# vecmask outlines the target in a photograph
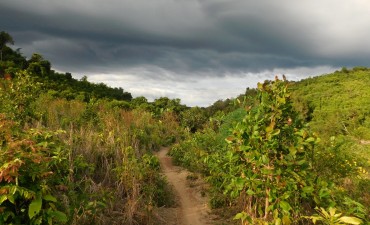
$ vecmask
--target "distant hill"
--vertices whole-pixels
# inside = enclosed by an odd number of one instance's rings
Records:
[[[131,101],[132,97],[131,93],[125,91],[121,88],[112,88],[103,83],[96,84],[87,81],[87,77],[85,76],[79,80],[73,78],[71,73],[58,73],[51,69],[51,64],[48,60],[44,59],[42,55],[35,53],[28,59],[20,53],[20,49],[14,50],[7,45],[14,43],[12,37],[2,30],[1,35],[0,50],[1,54],[0,65],[0,77],[8,78],[17,76],[17,71],[21,70],[25,70],[38,81],[43,84],[43,90],[56,97],[61,97],[69,100],[74,99],[79,99],[84,101],[88,101],[92,98],[104,98],[118,100]]]
[[[313,129],[320,133],[321,136],[329,137],[335,135],[350,135],[359,139],[365,139],[370,140],[370,69],[363,67],[356,67],[351,70],[344,68],[340,71],[337,71],[333,73],[306,79],[300,81],[295,83],[291,86],[292,96],[296,107],[310,124]]]

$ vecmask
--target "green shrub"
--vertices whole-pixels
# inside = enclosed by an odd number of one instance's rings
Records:
[[[236,215],[234,219],[239,219],[253,223],[260,221],[273,221],[277,223],[290,223],[297,220],[305,207],[309,208],[316,204],[326,204],[325,200],[331,196],[326,182],[317,180],[313,168],[313,161],[314,147],[318,141],[317,137],[308,130],[303,121],[299,119],[297,112],[293,110],[289,92],[287,90],[287,82],[277,80],[258,84],[257,100],[259,104],[255,108],[249,109],[244,119],[235,126],[233,133],[227,140],[230,146],[228,153],[228,163],[220,167],[227,168],[224,174],[225,192],[234,197],[242,196],[246,203],[242,212]]]
[[[6,80],[0,79],[0,97],[1,101],[0,108],[0,112],[6,114],[8,118],[13,120],[19,123],[24,124],[31,121],[35,116],[34,110],[31,105],[34,99],[38,97],[40,90],[40,84],[35,82],[33,78],[25,71],[20,71],[16,73],[16,78],[12,80]]]
[[[1,195],[0,200],[0,224],[42,224],[56,222],[63,223],[67,222],[67,215],[57,209],[61,207],[57,198],[58,191],[58,187],[63,186],[69,174],[66,152],[63,147],[54,137],[53,133],[30,130],[23,131],[18,129],[1,114],[0,121],[0,133],[2,142],[0,144],[0,191]]]

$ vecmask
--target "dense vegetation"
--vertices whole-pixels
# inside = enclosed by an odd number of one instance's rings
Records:
[[[340,224],[345,222],[355,224],[357,220],[351,220],[346,217],[340,218],[345,215],[361,218],[363,222],[369,221],[370,189],[369,171],[370,165],[370,132],[369,127],[370,92],[368,88],[370,84],[370,70],[358,67],[351,70],[343,69],[332,74],[306,79],[299,82],[279,81],[266,81],[253,90],[249,89],[244,96],[238,96],[236,102],[246,99],[240,107],[228,113],[222,111],[216,112],[203,129],[189,136],[183,141],[173,146],[171,153],[176,162],[194,171],[202,173],[211,184],[211,206],[215,208],[229,208],[231,213],[244,224],[264,224],[268,222],[275,224],[308,223],[308,219],[320,221],[324,224]],[[337,219],[337,223],[325,221],[325,219]],[[308,217],[316,212],[318,216]],[[343,213],[340,217],[337,210]]]
[[[2,52],[0,90],[0,224],[154,224],[157,218],[152,214],[155,208],[174,204],[167,182],[160,173],[158,159],[153,155],[153,151],[176,141],[182,134],[179,124],[179,111],[187,109],[176,99],[160,98],[150,104],[144,97],[133,99],[121,89],[113,89],[106,86],[89,83],[86,79],[78,81],[64,75],[45,70],[44,64],[49,68],[50,64],[39,56],[34,54],[30,60],[22,60],[24,56],[12,51],[7,45],[2,45]],[[20,64],[9,55],[14,55],[24,64]],[[37,56],[37,62],[31,62]],[[65,89],[71,94],[65,95]]]
[[[170,206],[175,203],[165,178],[160,173],[159,161],[153,154],[159,147],[172,145],[171,154],[176,163],[203,175],[209,183],[210,205],[226,219],[228,224],[361,224],[369,224],[370,186],[369,174],[370,166],[370,69],[359,67],[349,70],[345,68],[332,74],[306,79],[299,82],[290,82],[284,79],[265,82],[235,98],[216,102],[208,108],[187,107],[178,99],[160,98],[151,103],[144,97],[134,98],[122,89],[88,82],[86,77],[76,81],[70,73],[62,74],[51,70],[51,63],[36,53],[29,60],[8,46],[14,42],[8,33],[0,32],[1,63],[0,69],[0,224],[159,224],[155,211],[156,207]]]
[[[32,75],[36,82],[39,82],[43,84],[44,90],[55,97],[61,97],[69,99],[79,99],[85,101],[87,101],[92,98],[104,98],[129,101],[133,98],[130,93],[126,92],[121,88],[112,88],[102,83],[98,84],[87,82],[87,77],[85,76],[79,80],[74,79],[71,73],[58,73],[51,69],[51,63],[43,58],[40,54],[34,53],[29,60],[22,56],[19,50],[15,51],[5,44],[14,44],[12,37],[3,30],[0,34],[1,63],[0,64],[0,76],[11,77],[17,76],[17,70],[26,70],[28,74]]]

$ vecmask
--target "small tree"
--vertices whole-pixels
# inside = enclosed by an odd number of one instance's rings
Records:
[[[35,75],[36,74],[44,77],[49,75],[51,71],[51,63],[43,58],[43,56],[39,54],[35,53],[31,56],[31,58],[32,59],[28,60],[29,65],[27,69],[28,72]]]
[[[13,46],[14,42],[14,41],[12,37],[7,32],[1,31],[0,34],[0,48],[2,48],[7,44],[12,44]]]
[[[206,123],[208,119],[205,113],[205,110],[201,108],[197,107],[193,107],[191,108],[186,110],[182,112],[181,112],[180,116],[182,125],[187,128],[193,133],[203,128],[204,124]]]
[[[273,221],[277,224],[290,224],[292,220],[298,220],[300,212],[305,205],[310,205],[312,197],[316,189],[314,182],[314,175],[311,161],[313,153],[313,147],[319,139],[309,132],[305,124],[299,119],[297,114],[293,109],[287,89],[288,83],[284,78],[283,82],[276,77],[275,81],[267,81],[258,84],[257,99],[258,106],[252,108],[248,108],[246,117],[234,128],[232,137],[227,138],[230,148],[229,152],[230,174],[226,191],[235,197],[240,196],[244,199],[243,212],[236,215],[234,219],[242,219],[242,224],[258,224],[262,222]],[[322,193],[328,192],[322,188]],[[322,197],[327,196],[323,193]]]
[[[36,82],[26,71],[19,71],[15,73],[15,78],[11,80],[4,80],[0,79],[0,97],[1,101],[0,108],[0,112],[7,114],[7,117],[14,121],[22,124],[28,121],[36,115],[31,106],[34,99],[38,97],[41,89],[41,84]]]
[[[8,44],[12,44],[13,46],[14,42],[14,41],[12,37],[7,32],[1,31],[0,34],[0,61],[3,61],[3,50],[7,43]]]
[[[0,114],[0,224],[53,224],[54,221],[60,224],[67,222],[67,215],[57,209],[63,208],[56,197],[61,194],[58,190],[58,186],[63,185],[66,181],[69,174],[67,156],[67,152],[62,148],[63,146],[55,136],[59,133],[44,132],[40,130],[21,130],[17,125],[7,118],[4,114]]]

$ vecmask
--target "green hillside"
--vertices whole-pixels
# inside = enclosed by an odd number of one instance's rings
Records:
[[[355,215],[353,211],[362,212],[363,220],[369,214],[370,196],[370,127],[370,69],[358,67],[351,70],[344,70],[295,82],[284,81],[286,88],[278,81],[269,81],[259,85],[257,89],[248,89],[246,94],[238,97],[239,101],[246,99],[239,109],[228,113],[233,106],[224,105],[226,112],[220,107],[218,112],[212,112],[212,118],[206,128],[191,135],[186,139],[172,148],[171,154],[178,163],[204,175],[211,185],[211,205],[215,208],[221,208],[223,213],[231,211],[223,216],[227,217],[241,211],[236,218],[258,222],[264,213],[253,213],[240,206],[240,202],[250,201],[252,205],[263,210],[264,206],[261,201],[266,193],[258,193],[259,188],[265,185],[251,182],[258,176],[256,170],[250,171],[247,165],[250,160],[258,160],[250,165],[254,168],[271,157],[271,149],[283,152],[276,154],[288,154],[273,169],[285,165],[270,176],[281,176],[282,171],[288,169],[291,164],[287,161],[294,150],[284,151],[286,145],[300,146],[299,138],[306,138],[315,146],[303,156],[301,163],[308,159],[307,170],[311,173],[303,176],[304,184],[309,186],[303,188],[300,194],[305,197],[309,192],[315,204],[303,199],[298,201],[306,201],[308,205],[297,205],[295,217],[312,213],[313,209],[309,210],[310,204],[336,208],[347,214]],[[284,211],[293,209],[294,200],[287,197],[292,194],[276,188],[277,182],[267,190],[276,190],[275,195],[269,197],[270,207],[284,218]],[[266,171],[261,174],[260,180],[268,180]],[[279,202],[283,200],[278,195],[286,196],[283,205]],[[292,187],[296,186],[293,181],[289,180],[283,183],[291,182]],[[296,128],[289,131],[287,124]],[[268,136],[269,132],[275,132],[272,137]],[[262,171],[266,169],[266,165],[261,167]],[[316,191],[321,194],[315,198]],[[212,105],[207,111],[214,110]],[[295,145],[289,142],[298,141]],[[302,149],[309,144],[303,144]],[[223,105],[219,101],[216,105]],[[246,196],[253,196],[252,200]],[[227,223],[234,223],[230,219]],[[294,171],[303,170],[295,168]],[[296,217],[294,221],[300,221]]]
[[[333,148],[333,153],[337,156],[335,164],[324,164],[321,170],[331,176],[340,176],[340,173],[350,169],[340,164],[347,164],[351,161],[360,161],[363,167],[359,169],[369,171],[370,159],[370,68],[356,67],[351,70],[343,69],[334,73],[303,80],[292,85],[292,96],[296,108],[309,123],[312,129],[319,134],[322,140],[321,146],[324,148],[331,145],[336,145],[335,151]],[[327,167],[331,167],[338,168],[338,170],[328,170]],[[320,156],[325,159],[329,155],[323,154]],[[344,171],[341,171],[340,167],[343,167]]]
[[[359,67],[350,70],[337,71],[331,74],[306,79],[296,83],[291,86],[293,99],[297,108],[306,118],[310,123],[311,127],[325,137],[336,135],[349,135],[359,139],[370,140],[370,69]]]

